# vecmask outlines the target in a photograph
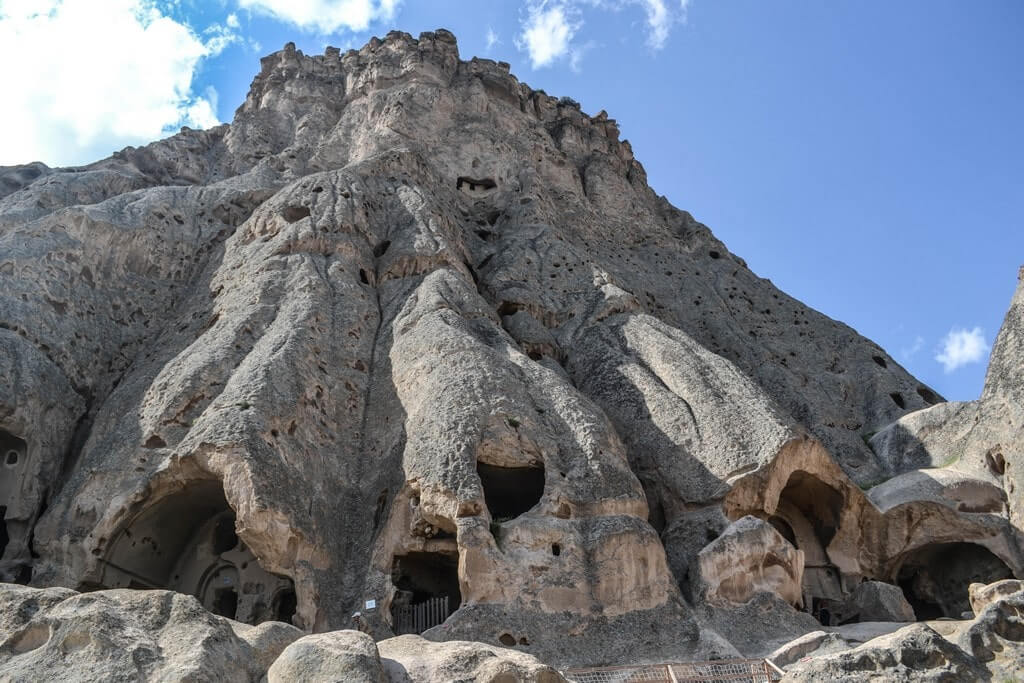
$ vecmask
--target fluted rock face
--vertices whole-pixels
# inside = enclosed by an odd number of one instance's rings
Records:
[[[267,57],[232,125],[181,134],[80,169],[14,168],[0,178],[0,445],[14,457],[1,484],[8,539],[0,568],[7,579],[78,588],[168,588],[196,595],[207,609],[244,621],[289,620],[310,632],[358,626],[379,637],[426,628],[428,638],[482,640],[577,664],[720,653],[721,638],[705,638],[686,599],[699,599],[690,572],[699,551],[734,520],[749,514],[766,519],[807,557],[802,596],[786,594],[789,602],[838,601],[864,576],[895,581],[907,551],[925,544],[933,528],[980,537],[1003,567],[1022,568],[1015,533],[1002,510],[962,511],[937,503],[888,515],[859,489],[907,469],[867,447],[865,437],[908,412],[941,401],[868,339],[804,306],[754,275],[701,224],[653,193],[613,121],[521,85],[500,62],[460,60],[450,32],[393,34],[355,51],[308,57],[290,46]]]

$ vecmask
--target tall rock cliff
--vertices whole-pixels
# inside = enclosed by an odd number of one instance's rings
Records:
[[[521,649],[560,664],[753,653],[772,635],[732,632],[736,621],[771,613],[800,633],[832,614],[865,578],[903,584],[918,609],[958,608],[906,573],[952,543],[959,578],[1001,579],[1024,569],[1019,532],[1008,521],[1021,512],[990,473],[955,475],[968,504],[950,504],[949,491],[904,487],[897,496],[863,490],[916,476],[930,461],[912,449],[870,448],[869,437],[909,413],[957,411],[856,331],[805,306],[755,275],[704,226],[654,193],[613,120],[521,84],[502,62],[460,59],[453,35],[441,30],[417,38],[395,32],[356,51],[307,56],[290,45],[266,58],[232,124],[178,135],[81,168],[50,169],[38,164],[0,170],[0,445],[6,454],[0,493],[6,528],[1,568],[7,581],[76,588],[166,588],[195,595],[208,610],[248,623],[283,619],[311,632],[358,626],[378,637],[423,630],[433,640],[479,640]],[[1020,378],[1001,371],[991,375],[983,401],[1012,403]],[[996,352],[1020,358],[1018,324],[1002,334]]]

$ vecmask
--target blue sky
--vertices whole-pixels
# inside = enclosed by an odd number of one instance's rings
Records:
[[[572,96],[591,114],[605,108],[618,121],[656,190],[703,222],[754,270],[792,295],[880,343],[909,370],[950,399],[970,400],[980,393],[989,348],[1007,309],[1024,253],[1024,4],[1016,0],[897,2],[725,0],[517,0],[472,3],[442,0],[0,0],[0,84],[7,100],[0,116],[0,165],[40,160],[52,165],[84,164],[129,144],[143,144],[187,124],[197,128],[230,120],[259,67],[258,58],[290,41],[312,54],[327,46],[356,47],[396,27],[414,34],[443,26],[457,34],[463,59],[474,55],[509,61],[518,78],[551,94]]]

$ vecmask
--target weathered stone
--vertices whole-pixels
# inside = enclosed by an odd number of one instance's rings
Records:
[[[0,624],[0,680],[60,680],[69,681],[136,680],[196,681],[215,680],[249,682],[262,677],[264,658],[254,656],[251,646],[234,634],[228,620],[207,613],[194,597],[167,591],[116,590],[79,594],[63,589],[37,589],[0,584]]]
[[[853,647],[839,635],[833,632],[819,631],[812,631],[789,642],[772,652],[768,657],[776,666],[785,669],[807,657],[816,657],[844,651]]]
[[[1013,579],[1007,579],[989,584],[975,583],[970,585],[968,590],[970,605],[975,616],[979,615],[989,605],[998,600],[1019,592],[1024,592],[1024,581]]]
[[[786,603],[801,603],[825,623],[864,578],[900,583],[919,615],[966,610],[966,584],[1024,573],[1015,454],[1020,453],[1020,293],[996,343],[985,392],[980,402],[904,414],[942,401],[871,342],[787,296],[753,273],[700,223],[654,194],[614,121],[523,85],[499,62],[460,59],[454,36],[442,30],[418,37],[395,31],[356,50],[307,56],[290,44],[265,59],[231,125],[181,134],[77,169],[50,169],[38,164],[0,169],[0,443],[4,529],[0,579],[91,589],[132,586],[192,593],[207,610],[252,624],[287,621],[308,632],[359,626],[378,638],[424,628],[428,638],[508,643],[558,666],[765,652],[819,625]],[[740,553],[759,576],[745,587],[714,567],[715,594],[739,605],[704,605],[697,555],[733,522],[750,515],[762,539]],[[231,635],[258,668],[295,633],[276,626]],[[864,438],[900,418],[912,438]],[[860,487],[892,479],[867,496]],[[750,626],[770,617],[773,631]],[[782,578],[769,559],[783,558]]]
[[[915,620],[914,610],[904,597],[903,592],[898,586],[877,581],[865,581],[854,590],[840,610],[842,620],[897,622],[910,622]]]
[[[1000,594],[999,584],[994,584],[987,593],[991,600],[956,640],[960,646],[985,665],[995,680],[1018,675],[1024,668],[1024,592],[1018,591],[1008,594]],[[1006,582],[1001,582],[1003,591],[1007,588]]]
[[[782,681],[809,681],[838,680],[854,682],[861,681],[954,681],[983,680],[989,677],[985,668],[959,648],[924,624],[913,624],[888,635],[877,638],[850,650],[798,662],[787,671]]]
[[[506,648],[495,647],[476,642],[454,641],[435,643],[415,635],[406,635],[381,641],[378,645],[384,669],[391,683],[414,683],[430,681],[472,681],[476,683],[561,683],[566,680],[556,671],[530,655]]]
[[[698,594],[701,599],[716,605],[746,603],[758,592],[774,593],[790,604],[800,605],[802,601],[803,552],[796,549],[768,523],[755,517],[747,516],[731,524],[720,536],[701,551],[697,559],[701,584]]]
[[[323,681],[327,683],[385,683],[387,679],[382,668],[377,648],[372,638],[366,634],[356,631],[347,630],[310,635],[300,638],[286,647],[267,672],[268,683],[290,683],[296,681]]]

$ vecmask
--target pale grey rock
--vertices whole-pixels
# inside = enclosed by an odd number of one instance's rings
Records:
[[[476,642],[458,641],[435,643],[414,635],[405,635],[378,642],[382,665],[390,683],[414,683],[440,681],[462,681],[477,683],[562,683],[566,680],[555,670],[530,655],[503,647],[495,647]]]
[[[875,622],[911,622],[915,620],[915,614],[899,586],[877,581],[865,581],[856,588],[840,609],[843,621],[854,619],[858,621]]]
[[[838,680],[854,682],[861,681],[971,681],[988,679],[988,672],[981,664],[925,624],[913,624],[888,635],[880,637],[847,651],[799,661],[788,670],[782,681],[807,681]]]
[[[785,669],[808,657],[817,657],[844,651],[849,649],[853,646],[836,633],[823,631],[813,631],[788,642],[771,653],[767,658],[778,667]]]
[[[1007,579],[990,584],[975,583],[970,585],[968,590],[971,609],[976,617],[989,605],[998,600],[1019,592],[1024,592],[1024,581],[1016,579]]]
[[[8,539],[0,557],[2,577],[48,586],[175,588],[218,613],[252,622],[288,621],[309,633],[359,625],[381,638],[395,633],[403,609],[426,594],[449,599],[451,616],[428,637],[502,641],[563,664],[620,663],[630,657],[697,657],[726,649],[718,637],[702,637],[691,605],[694,557],[732,521],[751,514],[774,526],[807,556],[803,600],[840,600],[864,577],[894,580],[936,542],[980,543],[1012,572],[1024,567],[1014,528],[1013,474],[977,476],[1006,490],[1010,516],[948,505],[953,485],[880,509],[858,488],[943,459],[871,452],[863,438],[908,412],[942,401],[868,340],[783,294],[753,273],[702,225],[654,194],[614,120],[530,88],[490,60],[461,61],[453,35],[441,30],[414,37],[395,31],[356,50],[307,56],[290,45],[266,58],[232,124],[175,136],[77,169],[4,168],[0,211],[0,444],[16,456],[0,490]],[[765,651],[818,625],[770,595],[702,620],[742,651]],[[1013,393],[1016,327],[998,340],[985,405],[1000,405],[990,431],[1001,436]],[[777,633],[748,633],[750,615],[777,618]]]
[[[0,681],[44,680],[83,681],[114,680],[183,681],[258,681],[265,671],[247,643],[236,636],[227,620],[205,612],[195,598],[170,591],[118,590],[79,594],[63,589],[38,589],[0,584],[0,616],[4,627],[0,632]]]
[[[255,626],[229,620],[229,624],[236,635],[251,647],[256,669],[266,671],[286,648],[292,643],[305,635],[301,630],[291,625],[276,621],[265,621]]]
[[[956,642],[967,652],[971,654],[987,668],[995,680],[1017,675],[1024,669],[1024,593],[1017,592],[1001,597],[988,604],[959,636]]]
[[[871,440],[872,449],[896,472],[925,467],[941,467],[956,473],[972,491],[967,494],[971,501],[957,504],[975,505],[974,498],[989,508],[998,506],[1003,497],[1011,522],[1020,529],[1024,512],[1021,506],[1020,488],[1024,481],[1020,473],[1024,467],[1018,460],[1024,446],[1024,389],[1024,358],[1021,354],[1024,343],[1024,268],[1021,269],[1017,288],[992,350],[982,395],[977,401],[936,406],[929,409],[908,414],[880,431]],[[981,495],[981,489],[987,486],[989,491]],[[1001,496],[991,490],[1003,491]]]
[[[803,552],[795,548],[768,523],[755,517],[747,516],[731,524],[716,540],[709,544],[698,554],[697,561],[700,580],[699,598],[712,604],[729,606],[749,601],[758,592],[774,593],[790,604],[799,606],[802,602]]]
[[[304,636],[286,647],[267,672],[267,683],[289,683],[301,681],[314,681],[326,683],[384,683],[388,680],[383,671],[377,647],[369,635],[357,631],[345,630]]]

